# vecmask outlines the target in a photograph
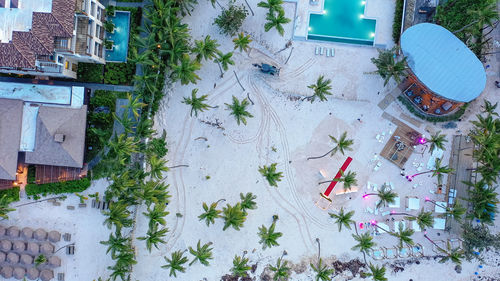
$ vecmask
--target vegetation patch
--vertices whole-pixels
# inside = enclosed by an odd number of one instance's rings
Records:
[[[102,83],[103,77],[104,65],[100,64],[90,63],[78,63],[77,78],[78,81],[83,82],[98,83]]]
[[[13,188],[2,190],[0,190],[0,198],[4,197],[5,195],[9,202],[13,202],[21,200],[20,199],[19,194],[20,188],[18,187],[13,187]]]
[[[46,196],[49,194],[57,194],[68,193],[81,192],[85,190],[90,186],[91,182],[89,178],[83,178],[79,180],[77,180],[60,182],[43,184],[27,184],[25,188],[26,194],[30,196],[38,197],[38,195]]]
[[[396,2],[395,15],[394,13],[393,29],[392,36],[395,43],[396,44],[398,44],[400,39],[402,25],[402,21],[404,9],[404,0],[397,0]]]
[[[449,115],[443,116],[429,116],[422,114],[417,108],[416,110],[414,106],[412,103],[402,96],[398,96],[398,100],[414,115],[421,119],[432,122],[440,122],[455,121],[459,119],[464,114],[466,109],[469,105],[467,103],[454,113]]]

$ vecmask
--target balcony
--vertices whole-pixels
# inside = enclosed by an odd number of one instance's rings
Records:
[[[49,73],[61,73],[62,69],[62,65],[52,62],[42,61],[38,61],[37,59],[36,63],[36,67],[37,71],[39,71]]]
[[[54,41],[54,50],[60,52],[68,52],[70,51],[71,43],[71,39],[67,38],[58,38],[56,37]]]
[[[89,20],[87,17],[81,16],[77,17],[76,36],[75,53],[80,54],[87,55],[89,52],[88,38],[91,37],[88,35],[89,23],[88,25]]]
[[[76,13],[80,13],[87,14],[88,8],[88,1],[90,0],[76,0],[75,7],[75,11]]]

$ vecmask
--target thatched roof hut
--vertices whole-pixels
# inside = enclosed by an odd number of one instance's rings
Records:
[[[35,230],[34,234],[34,238],[37,240],[41,241],[45,241],[47,238],[47,233],[44,229],[40,228],[36,230]]]
[[[19,255],[13,252],[9,252],[7,255],[7,262],[12,263],[10,264],[15,264],[19,262]]]
[[[27,274],[26,274],[28,279],[33,280],[39,279],[38,278],[40,273],[39,270],[34,267],[32,267],[27,270]]]
[[[12,243],[8,240],[1,240],[0,243],[0,249],[5,252],[10,251],[12,248]]]
[[[26,273],[26,270],[25,269],[20,267],[15,267],[13,271],[13,275],[15,279],[22,280],[24,277]]]
[[[12,226],[8,228],[6,234],[7,232],[7,236],[11,238],[18,238],[20,233],[20,232],[19,228],[15,226]]]
[[[31,265],[33,262],[33,257],[29,255],[25,254],[22,254],[20,257],[20,262],[23,264],[27,265]]]
[[[12,277],[13,272],[13,268],[9,266],[3,266],[1,270],[0,269],[0,274],[1,274],[3,278],[8,279]]]
[[[59,257],[55,256],[51,256],[50,258],[49,256],[48,262],[50,266],[56,267],[60,267],[61,265],[61,259]]]
[[[17,252],[21,252],[25,251],[26,247],[26,243],[24,241],[16,240],[18,241],[14,241],[12,249]]]
[[[54,278],[54,275],[52,270],[51,270],[46,269],[41,271],[39,276],[42,281],[48,281]]]
[[[51,243],[45,242],[40,245],[40,252],[43,254],[52,254],[54,251],[54,247]]]
[[[38,269],[34,267],[30,267],[32,268],[28,268],[27,271],[26,275],[28,279],[33,280],[39,279],[38,278],[40,273]]]
[[[24,227],[21,231],[21,237],[28,240],[33,238],[33,236],[34,230],[32,228],[28,227]]]
[[[61,239],[61,234],[57,231],[51,231],[48,233],[48,237],[49,241],[55,243],[60,241]]]
[[[28,242],[26,251],[33,255],[35,255],[39,253],[39,245],[37,243],[33,242]]]

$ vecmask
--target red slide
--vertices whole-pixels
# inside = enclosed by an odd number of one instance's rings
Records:
[[[341,167],[339,171],[334,178],[334,179],[334,181],[332,181],[326,190],[322,195],[324,195],[327,199],[334,188],[337,183],[337,181],[335,181],[335,179],[337,179],[341,177],[342,173],[344,173],[347,168],[352,161],[353,160],[351,157],[347,157],[347,158],[344,163]]]

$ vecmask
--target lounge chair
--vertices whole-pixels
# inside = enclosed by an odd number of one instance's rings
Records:
[[[423,256],[424,252],[423,254],[423,247],[419,244],[414,245],[411,249],[411,255],[414,257],[419,257]]]
[[[398,254],[398,250],[394,247],[390,247],[392,248],[385,248],[386,258],[389,259],[393,259],[397,258]]]
[[[320,47],[320,55],[323,55],[324,51],[323,47]]]
[[[315,55],[318,55],[319,53],[319,48],[320,47],[316,46],[315,51]]]
[[[335,53],[335,52],[334,48],[331,48],[331,57],[334,57]]]
[[[367,207],[366,210],[368,213],[373,214],[374,211],[369,207]]]
[[[411,252],[410,248],[406,246],[399,248],[398,255],[399,258],[406,258],[410,256]]]
[[[330,55],[330,50],[328,49],[326,49],[326,57],[329,57]]]

